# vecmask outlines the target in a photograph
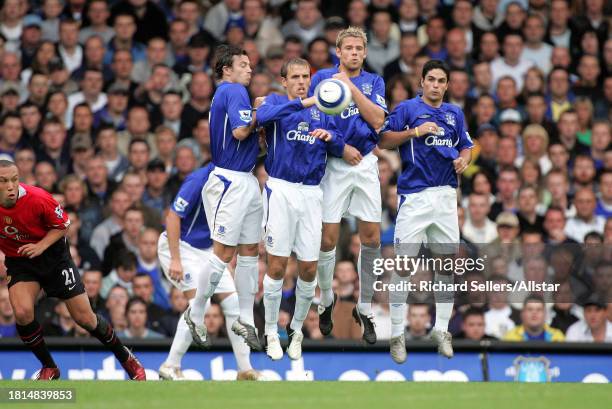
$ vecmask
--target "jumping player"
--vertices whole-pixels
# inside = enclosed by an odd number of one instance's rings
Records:
[[[337,67],[317,71],[312,80],[309,95],[313,94],[315,88],[322,80],[333,77],[342,81],[350,87],[353,100],[350,106],[335,118],[335,123],[346,143],[343,159],[330,157],[321,185],[324,197],[322,242],[318,266],[318,280],[321,291],[321,303],[319,307],[319,324],[321,332],[326,335],[333,331],[332,314],[335,296],[331,290],[336,259],[336,246],[339,238],[341,218],[345,215],[352,215],[359,220],[358,226],[361,245],[358,266],[358,270],[361,286],[359,304],[353,309],[353,316],[363,329],[363,339],[370,344],[374,344],[376,340],[371,303],[375,278],[373,271],[373,260],[380,257],[380,225],[382,217],[382,209],[377,159],[373,152],[378,140],[377,132],[383,125],[387,111],[384,81],[380,76],[364,71],[362,67],[367,54],[367,36],[361,28],[349,27],[339,33],[336,42],[336,54],[340,61]]]
[[[213,251],[201,271],[198,279],[196,295],[192,306],[187,309],[184,316],[196,344],[206,346],[206,328],[204,324],[204,313],[208,299],[213,295],[227,265],[232,260],[237,248],[238,252],[235,279],[240,304],[240,318],[234,321],[232,330],[244,338],[252,349],[261,350],[253,315],[254,300],[258,289],[258,244],[261,238],[262,204],[258,181],[252,173],[259,151],[258,136],[255,132],[255,120],[246,87],[250,83],[251,73],[249,59],[245,51],[233,46],[221,46],[217,49],[215,72],[221,81],[212,100],[209,117],[212,161],[214,168],[202,192],[204,205],[213,242]]]
[[[267,150],[265,168],[269,176],[263,194],[265,220],[264,241],[268,256],[268,271],[264,278],[265,331],[267,355],[274,360],[282,359],[283,354],[277,330],[282,293],[283,280],[289,257],[293,251],[298,258],[298,276],[296,288],[296,303],[293,318],[287,329],[289,340],[287,355],[294,360],[301,359],[303,334],[302,327],[315,294],[317,264],[321,238],[323,193],[319,185],[326,169],[327,152],[337,157],[342,157],[344,144],[334,125],[332,118],[319,111],[315,106],[315,97],[306,98],[310,80],[310,65],[305,59],[295,58],[285,63],[281,70],[282,84],[287,92],[286,97],[270,93],[257,108],[257,123],[265,126]]]
[[[210,164],[191,173],[183,183],[166,217],[166,231],[161,234],[158,243],[158,256],[165,275],[174,286],[183,292],[191,305],[196,291],[196,285],[201,269],[210,256],[211,239],[207,220],[202,201],[202,190],[210,175],[214,165]],[[248,346],[241,337],[231,331],[232,325],[240,313],[238,299],[234,283],[229,270],[225,269],[215,292],[226,319],[226,325],[238,367],[238,380],[259,380],[262,374],[253,370],[249,360],[250,351]],[[185,380],[181,370],[181,361],[193,340],[185,320],[179,320],[169,355],[159,369],[159,377],[168,380]]]
[[[458,175],[464,172],[471,160],[472,141],[467,131],[463,114],[457,106],[442,102],[448,86],[449,69],[441,60],[430,60],[423,66],[421,82],[423,94],[399,104],[389,117],[381,134],[380,147],[391,149],[399,147],[402,163],[402,172],[398,181],[399,207],[395,230],[396,255],[417,256],[422,243],[428,243],[433,254],[444,259],[455,255],[459,241],[459,231],[457,207],[457,197]],[[454,293],[450,291],[435,291],[436,309],[435,326],[430,335],[438,345],[438,352],[449,358],[453,356],[453,352],[448,324],[452,314]],[[406,296],[393,300],[394,294],[390,294],[391,302],[392,337],[390,341],[391,355],[395,362],[400,363],[406,361],[406,354],[404,334],[406,311]],[[454,283],[452,273],[435,271],[435,281],[450,284]]]
[[[60,378],[60,372],[49,351],[44,340],[41,325],[34,319],[34,306],[42,287],[46,295],[64,300],[69,311],[76,323],[85,329],[112,351],[132,380],[146,380],[145,370],[131,352],[118,339],[112,327],[102,316],[95,314],[92,310],[77,268],[71,257],[65,236],[70,223],[67,214],[51,195],[42,189],[19,183],[19,174],[16,165],[10,161],[0,159],[0,250],[6,254],[5,261],[10,300],[16,319],[16,326],[20,337],[24,343],[34,354],[42,364],[42,368],[36,375],[37,380],[52,380]]]

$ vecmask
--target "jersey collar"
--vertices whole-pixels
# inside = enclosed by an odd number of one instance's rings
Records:
[[[22,197],[26,195],[27,193],[26,189],[21,185],[19,185],[18,192],[17,200],[18,200]]]

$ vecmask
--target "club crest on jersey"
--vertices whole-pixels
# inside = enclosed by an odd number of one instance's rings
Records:
[[[226,231],[226,228],[224,226],[220,225],[219,224],[217,231],[219,235],[224,235]]]
[[[190,273],[186,273],[184,277],[185,281],[191,281],[191,277]]]
[[[239,110],[239,112],[240,120],[246,122],[250,122],[252,118],[251,110]]]
[[[175,201],[174,206],[177,211],[181,212],[185,211],[185,210],[189,204],[190,203],[181,197],[177,197],[177,198]]]
[[[316,107],[312,107],[311,110],[311,119],[316,120],[320,120],[320,112]]]
[[[5,216],[4,218],[4,222],[7,224],[11,224],[12,223],[12,219],[8,216]]]
[[[63,217],[63,210],[59,204],[55,209],[54,211],[58,219],[62,219]]]
[[[453,126],[457,125],[456,124],[455,116],[450,113],[446,113],[445,116],[445,121],[448,125]]]
[[[372,84],[368,83],[363,83],[361,87],[364,94],[367,95],[371,95],[373,89]]]

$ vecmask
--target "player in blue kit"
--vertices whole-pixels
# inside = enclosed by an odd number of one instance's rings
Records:
[[[282,359],[283,353],[278,334],[278,324],[283,282],[289,256],[294,252],[298,260],[298,276],[296,288],[296,303],[293,317],[287,331],[289,337],[288,356],[294,360],[301,359],[302,327],[315,294],[317,264],[321,239],[323,193],[319,185],[325,172],[328,152],[336,157],[343,157],[344,143],[336,129],[332,118],[319,111],[315,104],[315,97],[306,98],[310,79],[310,64],[305,60],[298,58],[285,62],[281,70],[282,84],[287,92],[286,96],[270,94],[257,109],[257,122],[265,126],[267,153],[265,168],[269,176],[263,194],[265,224],[264,241],[268,256],[268,271],[264,278],[265,334],[267,355],[274,360]]]
[[[214,166],[210,164],[191,173],[183,183],[166,217],[166,231],[161,234],[158,243],[158,256],[165,275],[174,286],[183,292],[191,306],[196,292],[196,284],[202,269],[211,255],[212,242],[202,199],[202,190],[209,178]],[[229,270],[225,269],[215,292],[218,301],[226,318],[226,325],[238,367],[237,380],[257,380],[262,378],[261,374],[253,369],[250,363],[250,349],[242,338],[231,331],[232,324],[237,320],[240,313],[238,298],[232,277]],[[185,379],[181,370],[181,361],[192,341],[192,336],[185,320],[179,320],[169,355],[158,371],[160,378],[168,380],[181,380]]]
[[[213,295],[227,265],[238,250],[235,278],[240,308],[240,318],[234,321],[232,330],[244,338],[251,349],[262,350],[254,324],[253,309],[255,295],[258,289],[258,246],[261,236],[262,205],[258,181],[252,173],[259,151],[258,136],[255,132],[255,118],[246,88],[251,80],[251,71],[249,59],[244,50],[233,46],[221,46],[217,49],[215,73],[221,81],[211,103],[209,119],[212,163],[214,168],[202,192],[204,206],[213,243],[213,252],[204,266],[198,279],[196,296],[192,305],[186,311],[184,316],[195,342],[202,346],[206,345],[206,328],[204,324],[204,312],[207,301]]]
[[[336,54],[340,61],[339,66],[318,71],[312,79],[309,96],[322,80],[333,77],[346,83],[351,90],[353,102],[338,116],[334,116],[334,120],[346,143],[343,158],[332,158],[328,160],[326,172],[321,184],[324,198],[322,243],[318,266],[318,281],[321,292],[321,303],[319,307],[319,324],[321,332],[326,335],[333,331],[332,314],[335,296],[331,290],[336,259],[336,248],[340,231],[340,223],[343,216],[351,215],[357,218],[361,246],[358,265],[358,270],[361,286],[359,302],[353,311],[353,317],[363,328],[363,339],[370,344],[374,344],[376,340],[371,303],[375,278],[373,271],[373,260],[380,257],[380,225],[382,217],[382,207],[377,159],[373,152],[378,140],[378,131],[383,125],[387,111],[384,81],[380,76],[364,71],[362,67],[367,54],[367,36],[361,28],[349,27],[339,33],[336,42]]]
[[[389,116],[381,133],[380,147],[391,149],[399,147],[402,164],[402,172],[398,181],[399,206],[395,230],[395,247],[397,255],[417,256],[422,243],[428,243],[431,250],[437,257],[448,258],[455,254],[460,239],[457,208],[457,197],[458,175],[464,172],[471,160],[472,141],[466,129],[464,116],[459,107],[443,102],[444,95],[448,87],[449,69],[441,60],[430,60],[423,66],[421,83],[423,94],[399,104]],[[452,314],[454,293],[450,291],[435,291],[436,315],[435,326],[430,335],[438,345],[438,352],[449,358],[453,356],[453,352],[448,324]],[[390,341],[391,355],[395,362],[401,363],[406,360],[404,333],[406,312],[406,294],[392,294],[390,296],[391,307],[392,337]],[[453,274],[435,271],[435,282],[453,284]],[[396,273],[391,280],[402,280]]]

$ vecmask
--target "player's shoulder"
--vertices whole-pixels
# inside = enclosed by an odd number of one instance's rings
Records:
[[[393,110],[414,110],[418,105],[418,101],[417,97],[413,98],[412,98],[404,100],[397,104],[395,109]]]
[[[217,88],[217,93],[224,94],[230,94],[246,92],[246,87],[243,85],[239,83],[229,82],[225,81],[220,84]]]
[[[26,197],[44,199],[52,198],[51,194],[45,190],[39,187],[31,185],[23,184],[19,184],[20,192],[20,198]]]
[[[339,72],[337,67],[329,67],[331,68],[326,68],[318,70],[314,75],[312,79],[316,78],[320,80],[321,80],[333,77],[333,75],[337,74]]]
[[[288,97],[286,95],[282,95],[275,92],[272,92],[266,96],[264,102],[264,103],[275,104],[283,103],[288,101]]]
[[[367,70],[362,70],[361,75],[364,81],[365,80],[369,80],[373,82],[376,81],[383,81],[384,83],[384,79],[378,74],[373,72],[365,71]]]
[[[443,110],[447,112],[452,112],[457,114],[460,113],[462,114],[463,112],[460,107],[454,104],[446,102],[443,102],[441,107],[442,109]]]

